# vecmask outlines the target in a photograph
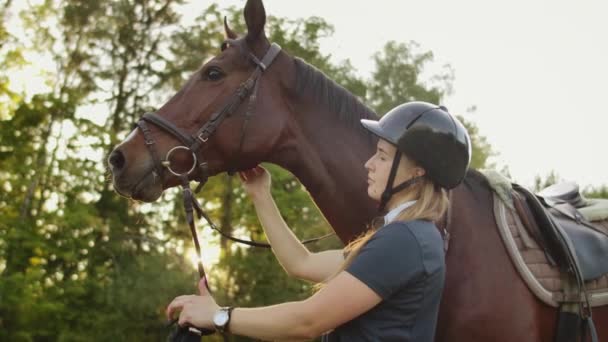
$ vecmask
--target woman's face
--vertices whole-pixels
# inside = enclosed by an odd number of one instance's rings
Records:
[[[380,201],[382,194],[385,190],[394,157],[397,152],[397,148],[385,140],[379,139],[377,146],[376,153],[365,163],[365,167],[368,172],[368,195],[376,201]],[[400,164],[392,186],[398,185],[406,181],[415,176],[422,176],[424,172],[423,168],[418,167],[404,155],[401,155]]]

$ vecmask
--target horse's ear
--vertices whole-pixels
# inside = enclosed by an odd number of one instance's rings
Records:
[[[245,7],[244,12],[245,19],[248,30],[246,38],[249,43],[255,42],[260,37],[265,35],[264,30],[266,19],[266,15],[262,0],[248,0]]]
[[[237,35],[229,26],[227,21],[227,17],[225,15],[224,20],[224,26],[226,37],[229,39],[237,39],[238,36]]]

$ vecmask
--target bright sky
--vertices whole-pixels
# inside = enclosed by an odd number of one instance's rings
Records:
[[[475,122],[499,155],[494,161],[500,167],[507,165],[516,181],[531,186],[535,175],[546,175],[553,169],[564,179],[577,181],[582,185],[608,184],[608,157],[603,157],[599,147],[607,145],[605,135],[608,128],[608,106],[605,102],[608,74],[608,3],[604,0],[550,0],[521,0],[499,1],[465,0],[428,0],[422,1],[388,0],[362,1],[348,0],[264,0],[268,15],[292,18],[321,17],[335,26],[335,35],[322,41],[322,50],[332,54],[336,61],[349,59],[362,76],[368,77],[373,69],[372,54],[380,50],[388,40],[419,42],[423,50],[431,50],[435,55],[434,69],[448,63],[455,69],[454,93],[444,101],[451,112],[464,115]],[[186,6],[184,25],[213,1],[195,0]],[[221,0],[221,6],[244,6],[246,0]],[[478,106],[475,114],[467,115],[465,110],[472,106]]]
[[[322,41],[322,50],[332,54],[335,61],[350,60],[361,76],[369,77],[374,67],[371,56],[390,40],[419,42],[423,51],[431,50],[436,60],[427,72],[431,74],[448,62],[455,71],[454,92],[443,101],[451,112],[462,115],[475,122],[499,155],[493,160],[499,168],[507,165],[515,181],[531,186],[535,175],[546,175],[554,169],[563,179],[578,181],[582,186],[608,184],[608,160],[600,151],[600,146],[606,146],[605,132],[608,128],[608,106],[604,102],[608,77],[608,2],[604,0],[523,0],[497,1],[467,0],[428,0],[422,1],[388,0],[362,1],[348,0],[264,0],[267,14],[293,19],[320,16],[336,27],[334,35]],[[12,76],[13,82],[26,84],[29,91],[45,88],[40,78],[30,68]],[[214,1],[208,0],[192,0],[184,7],[182,24],[188,24]],[[221,6],[244,6],[246,0],[221,0]],[[478,107],[474,115],[466,112],[472,105]]]

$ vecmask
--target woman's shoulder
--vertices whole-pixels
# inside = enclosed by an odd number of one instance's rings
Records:
[[[410,221],[394,221],[380,229],[385,239],[390,239],[394,241],[393,245],[402,247],[407,246],[411,249],[415,249],[419,252],[426,269],[429,271],[436,269],[441,263],[444,257],[443,239],[437,227],[433,222],[421,220],[414,220]]]
[[[437,227],[433,222],[424,220],[411,220],[409,221],[394,221],[388,224],[381,228],[379,232],[383,232],[383,234],[392,235],[411,235],[415,237],[442,238]]]
[[[394,221],[384,226],[377,231],[374,238],[385,240],[392,240],[395,245],[402,246],[405,244],[410,245],[415,245],[421,248],[428,248],[428,246],[442,244],[442,238],[435,224],[429,221],[415,220],[410,221]]]

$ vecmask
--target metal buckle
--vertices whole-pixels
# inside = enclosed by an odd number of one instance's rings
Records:
[[[197,166],[197,158],[194,152],[189,148],[185,146],[176,146],[167,152],[166,156],[164,161],[161,162],[162,165],[167,168],[168,171],[174,175],[178,177],[192,173]],[[177,150],[187,150],[191,152],[192,154],[193,160],[193,164],[189,171],[188,171],[184,173],[178,173],[174,171],[171,167],[170,157],[172,153]]]
[[[209,138],[208,136],[204,137],[202,136],[207,132],[205,131],[203,132],[196,137],[203,143],[206,143],[207,142]]]
[[[202,331],[196,328],[192,327],[188,327],[189,332],[196,334],[198,336],[202,336]]]

